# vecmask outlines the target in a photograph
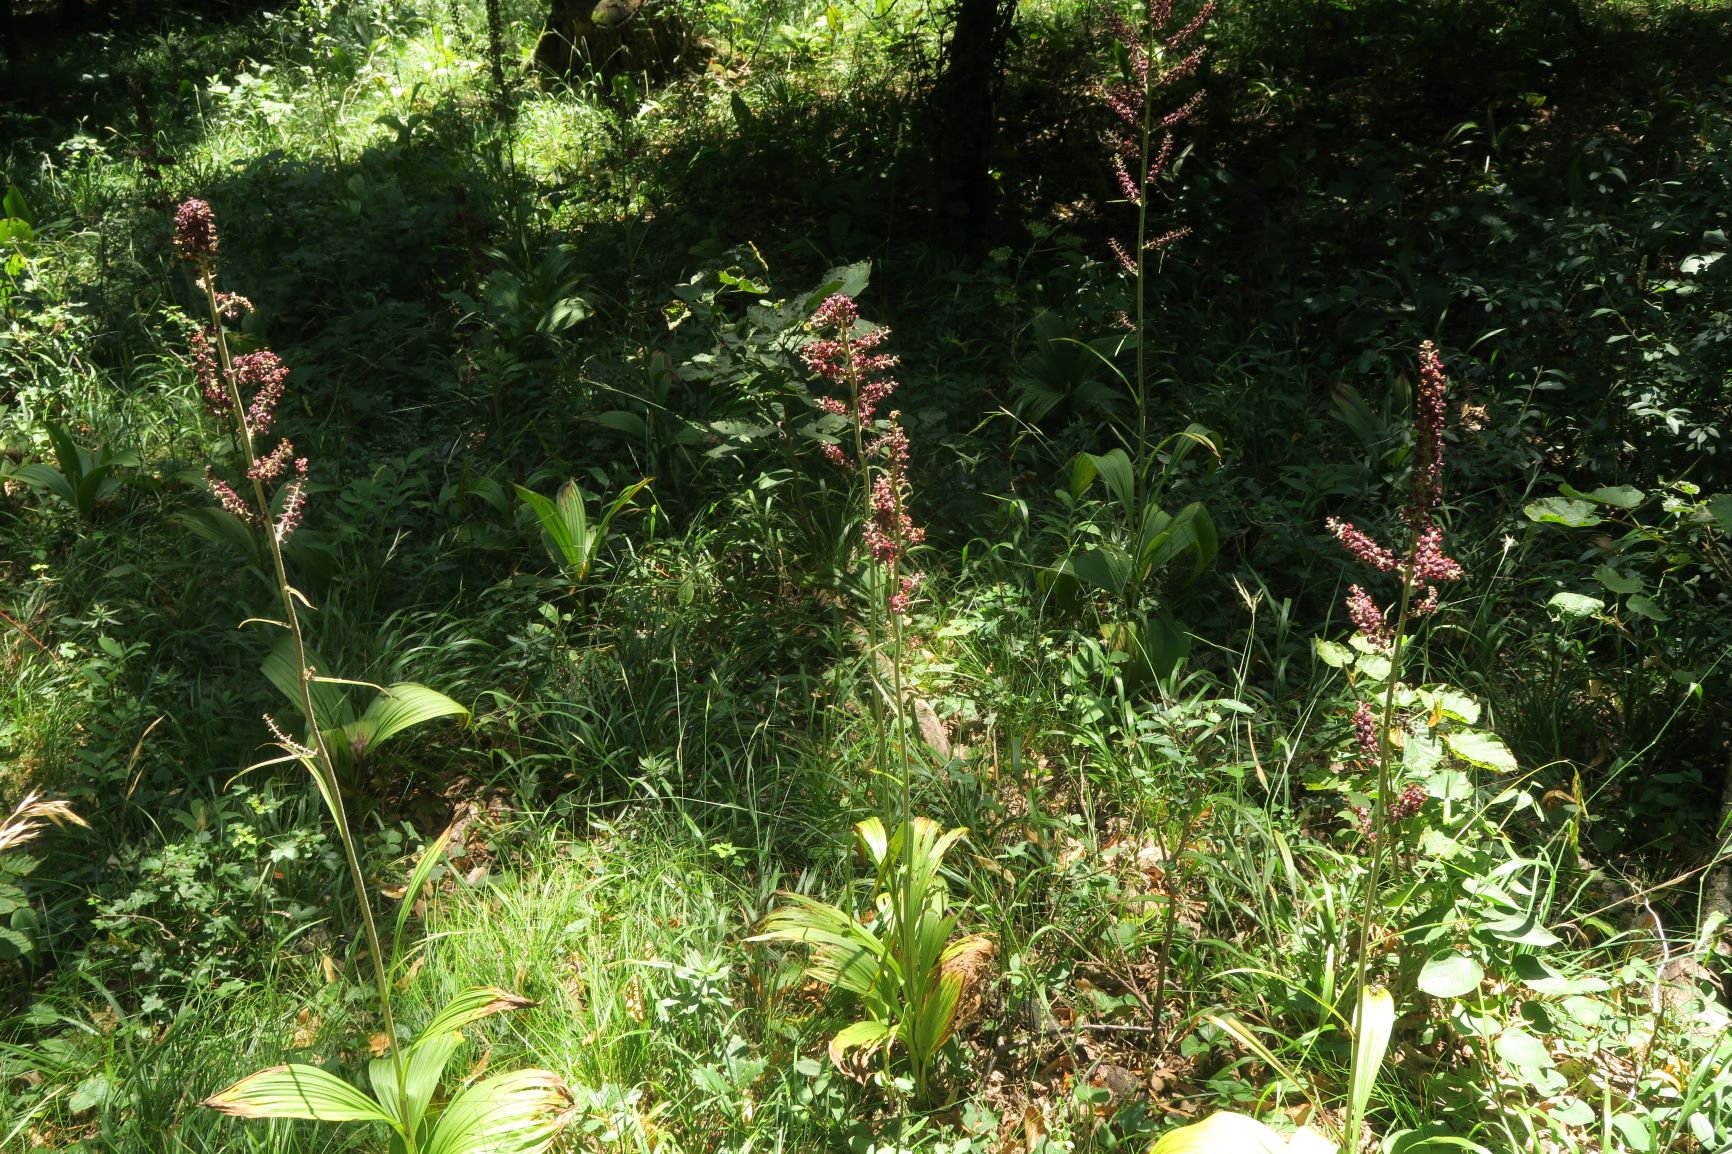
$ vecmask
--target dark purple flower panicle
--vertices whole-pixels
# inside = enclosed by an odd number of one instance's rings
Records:
[[[1411,495],[1405,518],[1409,526],[1417,531],[1429,526],[1432,511],[1442,502],[1443,437],[1446,412],[1447,381],[1440,356],[1434,344],[1428,340],[1420,346],[1420,383],[1415,401],[1414,446]]]
[[[1427,787],[1419,783],[1414,783],[1407,786],[1399,796],[1388,804],[1387,810],[1389,818],[1393,821],[1402,821],[1418,812],[1430,795]]]
[[[1381,742],[1378,723],[1370,705],[1362,701],[1357,706],[1352,718],[1352,724],[1362,757],[1375,764],[1382,758]]]
[[[228,358],[222,323],[234,323],[253,310],[252,302],[239,294],[214,291],[217,236],[211,207],[201,199],[183,201],[176,212],[174,243],[179,256],[198,265],[198,283],[212,312],[210,325],[194,331],[189,339],[191,366],[207,407],[242,442],[253,501],[244,500],[232,485],[207,469],[207,485],[225,510],[252,523],[268,523],[277,541],[285,540],[301,522],[306,500],[307,458],[295,458],[293,444],[281,439],[271,451],[259,455],[253,439],[269,432],[285,389],[289,369],[275,353],[264,349]],[[288,476],[286,487],[278,491],[280,510],[271,523],[267,486]],[[236,398],[246,406],[243,413],[235,412]]]

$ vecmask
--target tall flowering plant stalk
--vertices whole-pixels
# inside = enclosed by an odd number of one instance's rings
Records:
[[[1400,671],[1410,622],[1435,613],[1440,606],[1439,587],[1462,577],[1462,567],[1444,553],[1442,529],[1435,523],[1435,513],[1442,502],[1447,381],[1441,356],[1431,341],[1422,343],[1413,432],[1412,477],[1408,500],[1399,517],[1407,533],[1401,552],[1388,548],[1351,523],[1330,517],[1326,527],[1353,557],[1375,571],[1392,574],[1399,579],[1399,594],[1392,613],[1359,584],[1351,585],[1346,602],[1348,617],[1365,644],[1387,654],[1389,667],[1380,711],[1361,701],[1353,716],[1353,728],[1364,759],[1376,768],[1376,789],[1369,815],[1370,858],[1355,957],[1355,988],[1359,993],[1361,1012],[1355,1034],[1364,1035],[1372,995],[1367,982],[1379,887],[1392,825],[1413,814],[1424,801],[1423,787],[1410,787],[1399,796],[1392,796],[1392,733]],[[1357,1092],[1349,1100],[1345,1150],[1356,1150],[1366,1099]],[[1354,1083],[1368,1085],[1376,1070],[1361,1071],[1356,1037]],[[1388,994],[1378,991],[1376,996],[1387,1002]]]
[[[270,556],[282,610],[282,620],[266,622],[284,630],[290,640],[297,700],[309,728],[305,742],[289,735],[270,715],[264,719],[282,755],[262,764],[297,761],[307,769],[334,821],[356,896],[389,1051],[369,1068],[372,1097],[320,1067],[296,1063],[257,1071],[207,1099],[205,1105],[235,1117],[377,1122],[390,1128],[398,1154],[438,1149],[442,1154],[538,1154],[552,1144],[573,1114],[572,1095],[560,1076],[545,1070],[516,1070],[477,1081],[434,1110],[439,1081],[462,1040],[461,1030],[484,1017],[532,1004],[501,988],[472,987],[455,996],[407,1046],[398,1039],[389,971],[400,957],[407,913],[441,861],[449,833],[430,841],[410,877],[396,921],[389,955],[384,949],[347,814],[336,755],[315,702],[314,683],[337,680],[320,677],[310,661],[298,610],[309,602],[289,581],[282,546],[302,521],[308,464],[285,438],[265,449],[285,387],[289,368],[269,350],[231,354],[226,327],[252,308],[246,298],[216,288],[218,236],[209,204],[194,198],[178,207],[173,242],[179,257],[193,265],[209,319],[191,338],[190,359],[207,408],[232,439],[241,469],[239,488],[212,468],[206,472],[209,490],[230,514],[257,528]],[[363,736],[378,739],[449,709],[417,709],[412,686],[396,686],[380,694],[403,705],[392,718],[361,718]]]
[[[307,768],[338,829],[356,893],[398,1083],[403,1076],[383,952],[365,878],[352,837],[332,751],[326,745],[312,688],[315,671],[310,667],[297,602],[306,600],[289,581],[282,545],[302,522],[308,459],[294,456],[293,444],[284,438],[261,452],[261,440],[269,436],[286,384],[289,368],[270,350],[231,355],[226,328],[253,307],[246,298],[217,289],[218,236],[211,207],[205,201],[191,198],[180,205],[175,216],[174,247],[179,258],[193,265],[209,319],[191,338],[191,362],[209,414],[223,425],[239,453],[245,496],[207,465],[206,483],[226,512],[259,528],[266,543],[282,608],[282,620],[273,623],[288,631],[299,676],[299,703],[308,724],[307,743],[291,738],[269,714],[264,718],[286,760],[298,760]],[[282,489],[280,508],[272,501],[273,489]]]
[[[1134,281],[1134,317],[1123,318],[1136,337],[1133,398],[1137,408],[1137,450],[1140,467],[1147,443],[1146,288],[1149,258],[1189,234],[1189,227],[1174,227],[1152,235],[1149,194],[1174,159],[1175,133],[1201,106],[1201,90],[1176,107],[1167,108],[1168,91],[1196,73],[1206,48],[1197,40],[1215,10],[1215,0],[1208,0],[1189,22],[1175,28],[1171,0],[1147,0],[1142,20],[1135,26],[1114,11],[1105,20],[1121,50],[1121,77],[1105,87],[1104,101],[1119,123],[1113,137],[1112,169],[1124,199],[1136,212],[1134,236],[1130,247],[1115,235],[1108,243],[1119,264]],[[1137,508],[1139,517],[1147,484],[1139,467]]]
[[[869,1016],[842,1029],[829,1045],[832,1060],[848,1069],[850,1054],[886,1056],[897,1046],[908,1055],[916,1097],[926,1099],[937,1051],[954,1031],[965,988],[984,974],[995,947],[984,935],[959,935],[940,868],[945,853],[968,833],[913,815],[912,771],[902,673],[905,620],[925,576],[913,568],[908,553],[924,541],[924,532],[909,515],[909,442],[894,410],[878,415],[896,389],[894,355],[877,351],[890,334],[887,328],[863,328],[854,300],[838,293],[825,300],[811,319],[817,335],[803,350],[808,369],[838,392],[815,401],[820,411],[845,422],[845,442],[825,441],[825,458],[856,479],[855,493],[863,495],[862,552],[876,572],[870,601],[869,640],[873,707],[882,763],[884,726],[876,680],[882,626],[890,628],[890,689],[900,764],[897,795],[886,807],[885,819],[873,817],[856,825],[857,840],[876,871],[871,919],[863,919],[828,903],[793,894],[767,917],[756,940],[798,941],[813,947],[808,972],[815,978],[859,995]]]

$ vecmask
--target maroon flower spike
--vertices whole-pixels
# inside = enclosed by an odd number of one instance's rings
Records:
[[[1420,530],[1429,525],[1432,511],[1442,502],[1443,439],[1446,410],[1447,383],[1441,359],[1434,344],[1428,340],[1420,346],[1420,381],[1415,403],[1415,441],[1410,504],[1404,516],[1410,527]]]
[[[233,362],[237,383],[245,393],[250,391],[252,398],[247,414],[247,428],[254,434],[262,434],[269,431],[276,407],[281,398],[289,369],[276,355],[268,350],[259,351],[234,357]]]
[[[1357,631],[1379,645],[1386,645],[1389,640],[1389,631],[1383,611],[1360,585],[1351,585],[1346,603],[1349,619]]]
[[[1105,16],[1106,26],[1127,53],[1130,77],[1104,87],[1104,104],[1123,125],[1117,134],[1112,162],[1113,174],[1123,199],[1142,212],[1147,204],[1147,191],[1165,173],[1175,145],[1170,131],[1190,118],[1200,106],[1204,94],[1197,92],[1177,108],[1160,115],[1151,108],[1158,92],[1193,75],[1204,54],[1203,46],[1197,46],[1175,63],[1164,63],[1196,38],[1215,10],[1214,0],[1209,0],[1184,27],[1169,33],[1166,27],[1172,16],[1171,0],[1149,0],[1144,26],[1136,29],[1115,12]],[[1159,251],[1188,234],[1187,229],[1171,229],[1150,240],[1138,239],[1146,251]],[[1130,275],[1137,275],[1140,263],[1120,240],[1109,241],[1115,257]],[[1152,148],[1156,136],[1162,138],[1154,156],[1145,158],[1144,148]],[[1139,217],[1139,235],[1147,219]]]
[[[208,203],[200,199],[189,199],[181,204],[177,210],[175,219],[174,246],[177,253],[182,259],[205,266],[215,259],[217,248],[217,235],[212,212]]]
[[[1375,569],[1387,572],[1397,570],[1399,563],[1395,555],[1350,523],[1334,518],[1328,518],[1325,526],[1355,558]]]
[[[1374,764],[1380,760],[1382,755],[1381,743],[1377,720],[1370,705],[1362,701],[1357,706],[1352,719],[1352,723],[1362,756]]]
[[[215,346],[206,330],[200,329],[193,333],[190,340],[194,374],[208,409],[212,415],[220,419],[228,415],[231,404],[229,392],[221,376]]]

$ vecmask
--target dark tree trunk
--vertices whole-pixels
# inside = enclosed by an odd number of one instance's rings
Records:
[[[956,0],[954,26],[947,50],[944,69],[933,92],[930,146],[946,200],[962,212],[966,238],[976,247],[987,238],[994,207],[994,188],[990,167],[996,128],[995,102],[1001,76],[1005,48],[1017,0]]]

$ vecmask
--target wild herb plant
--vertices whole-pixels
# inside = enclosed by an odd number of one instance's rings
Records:
[[[216,287],[218,238],[211,206],[197,199],[185,201],[176,213],[174,243],[180,257],[192,265],[210,318],[192,340],[192,363],[208,409],[225,426],[239,461],[248,498],[210,468],[206,482],[230,515],[252,526],[267,544],[283,617],[258,621],[283,631],[289,647],[278,656],[275,679],[293,691],[306,724],[306,738],[297,739],[265,717],[282,755],[252,768],[293,761],[307,769],[333,821],[353,885],[388,1051],[369,1066],[372,1098],[319,1066],[292,1063],[255,1072],[206,1100],[206,1106],[240,1117],[376,1122],[388,1126],[400,1154],[532,1154],[552,1144],[569,1119],[572,1098],[562,1079],[551,1071],[528,1069],[493,1075],[462,1089],[438,1112],[431,1111],[444,1071],[462,1042],[461,1029],[489,1015],[529,1005],[527,1000],[503,990],[479,986],[459,992],[406,1047],[398,1034],[392,996],[409,910],[443,858],[446,835],[429,843],[415,867],[399,910],[389,954],[383,947],[347,809],[345,765],[368,744],[434,716],[446,715],[455,703],[419,685],[379,687],[382,711],[331,719],[332,695],[358,683],[319,673],[305,639],[301,613],[313,606],[290,581],[282,547],[303,518],[309,465],[286,438],[261,451],[284,395],[289,368],[269,349],[231,356],[226,326],[252,307],[249,300]],[[346,739],[352,747],[340,755],[333,739]]]
[[[855,834],[875,869],[869,917],[797,894],[766,918],[757,939],[799,942],[813,946],[810,976],[861,996],[869,1017],[844,1028],[830,1041],[831,1060],[843,1067],[851,1049],[885,1057],[898,1045],[907,1054],[914,1099],[928,1101],[937,1052],[952,1034],[964,987],[980,978],[995,949],[989,937],[974,935],[951,940],[957,926],[940,872],[945,854],[968,830],[943,830],[935,821],[914,815],[914,755],[910,745],[907,690],[903,680],[905,620],[925,575],[912,569],[908,553],[925,539],[909,512],[909,442],[894,410],[878,415],[896,388],[894,355],[874,351],[890,336],[886,327],[863,328],[854,299],[839,293],[825,300],[811,319],[819,334],[803,351],[812,372],[847,395],[819,397],[818,408],[842,422],[847,444],[831,438],[821,442],[825,458],[856,477],[854,492],[863,501],[861,538],[868,567],[868,676],[877,723],[880,774],[889,774],[879,696],[890,699],[897,774],[885,807],[895,827],[876,817],[858,823]],[[888,670],[890,686],[880,685],[880,666]]]
[[[1195,500],[1172,514],[1160,506],[1165,490],[1192,449],[1199,448],[1219,457],[1219,435],[1198,423],[1151,445],[1149,359],[1151,319],[1147,314],[1151,259],[1191,231],[1179,226],[1152,236],[1150,199],[1175,158],[1176,132],[1201,106],[1200,90],[1171,111],[1162,111],[1171,89],[1196,73],[1206,49],[1198,40],[1214,11],[1214,0],[1208,0],[1188,23],[1173,28],[1172,0],[1149,0],[1135,27],[1116,11],[1108,14],[1119,76],[1105,87],[1105,104],[1120,123],[1113,140],[1112,166],[1119,188],[1137,216],[1130,247],[1115,235],[1108,244],[1130,282],[1132,313],[1118,315],[1135,360],[1129,375],[1091,345],[1078,346],[1099,356],[1129,394],[1135,414],[1131,428],[1120,431],[1127,447],[1079,455],[1071,465],[1070,503],[1079,502],[1098,478],[1113,498],[1113,526],[1103,542],[1072,550],[1047,578],[1067,600],[1077,586],[1107,595],[1115,605],[1114,618],[1104,624],[1110,645],[1129,656],[1141,683],[1170,677],[1189,649],[1185,633],[1167,611],[1149,616],[1145,599],[1152,592],[1189,585],[1215,558],[1219,538],[1208,508]]]

